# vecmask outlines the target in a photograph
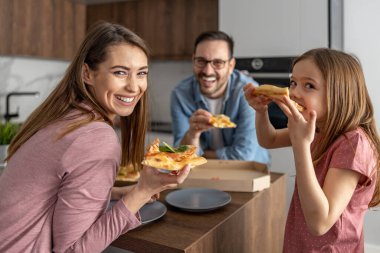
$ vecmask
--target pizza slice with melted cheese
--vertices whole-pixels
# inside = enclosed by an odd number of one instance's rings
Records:
[[[212,125],[217,128],[235,128],[236,126],[236,124],[235,123],[231,121],[229,117],[223,114],[216,114],[218,115],[213,115],[210,119],[209,123]]]
[[[181,170],[185,165],[189,164],[191,168],[205,163],[208,161],[203,157],[197,156],[196,151],[196,147],[192,145],[183,145],[177,148],[174,148],[164,142],[163,143],[164,145],[160,146],[160,142],[158,138],[149,145],[142,164],[148,166],[153,167],[158,169],[162,169],[166,170],[173,171]]]

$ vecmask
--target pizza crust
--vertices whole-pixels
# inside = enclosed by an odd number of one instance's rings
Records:
[[[274,98],[278,99],[282,99],[284,95],[285,96],[289,96],[289,89],[286,87],[278,87],[274,85],[264,84],[257,87],[255,87],[252,93],[252,94],[257,95],[264,95],[270,98],[274,99]]]
[[[289,91],[288,87],[280,87],[273,85],[268,84],[264,84],[257,87],[256,86],[252,93],[252,94],[257,95],[263,95],[268,97],[272,99],[279,99],[281,100],[285,96],[289,97]],[[303,110],[304,112],[304,107],[292,100],[298,111],[302,112]]]
[[[146,158],[142,163],[144,165],[152,167],[159,169],[163,169],[173,171],[180,170],[189,163],[191,169],[199,165],[206,163],[208,161],[203,157],[196,157],[184,159],[183,161],[174,161],[174,160],[164,156],[160,156],[156,155],[158,156],[154,156]]]

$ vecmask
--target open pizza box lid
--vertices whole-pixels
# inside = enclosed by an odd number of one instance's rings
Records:
[[[270,187],[270,175],[266,165],[254,162],[247,161],[225,160],[220,160],[208,159],[207,163],[192,169],[187,179],[183,183],[178,186],[181,188],[211,188],[225,191],[242,192],[251,192],[260,191]]]

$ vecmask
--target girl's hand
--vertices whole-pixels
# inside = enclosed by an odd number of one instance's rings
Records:
[[[272,100],[265,96],[260,95],[260,96],[255,95],[253,94],[253,90],[255,89],[254,85],[252,83],[248,83],[243,89],[245,94],[245,97],[250,106],[256,111],[256,112],[261,113],[267,112],[268,108],[268,104],[273,101]]]
[[[312,111],[308,114],[310,115],[306,115],[305,114],[306,118],[299,112],[292,101],[289,97],[284,97],[283,101],[275,100],[276,104],[280,107],[287,117],[288,119],[288,125],[289,135],[291,142],[293,146],[298,142],[304,141],[309,145],[313,141],[315,133],[316,115],[316,111]]]

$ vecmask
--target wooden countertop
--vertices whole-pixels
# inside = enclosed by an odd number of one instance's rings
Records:
[[[132,251],[138,253],[157,253],[161,252],[170,253],[184,252],[189,253],[206,253],[237,252],[241,253],[248,252],[282,252],[282,248],[286,215],[286,179],[284,174],[271,172],[271,187],[256,193],[230,192],[232,199],[230,203],[223,208],[209,212],[195,213],[182,211],[167,205],[168,210],[165,216],[158,220],[139,227],[122,235],[112,243],[112,246]],[[165,203],[165,196],[171,191],[164,191],[160,197],[160,201]]]

